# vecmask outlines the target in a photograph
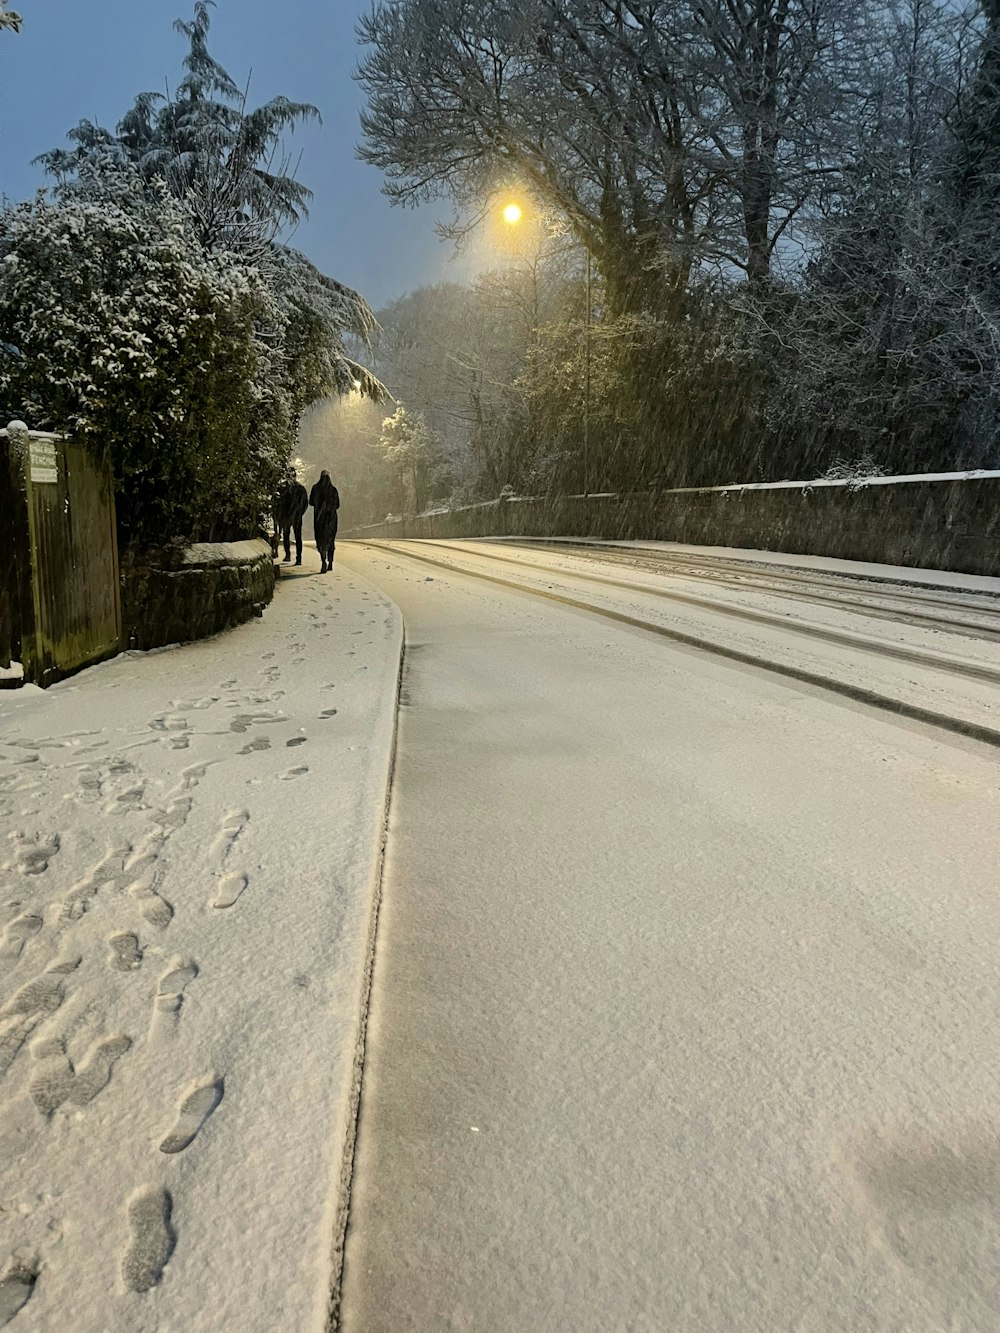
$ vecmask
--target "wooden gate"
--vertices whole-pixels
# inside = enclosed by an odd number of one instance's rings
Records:
[[[8,534],[0,592],[0,666],[20,659],[25,680],[44,685],[119,651],[121,635],[120,587],[113,494],[109,479],[84,447],[57,436],[28,431],[20,422],[0,433],[0,531]]]

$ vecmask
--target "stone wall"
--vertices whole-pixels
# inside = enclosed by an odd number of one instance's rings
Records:
[[[121,566],[122,590],[123,647],[146,649],[207,637],[240,624],[261,613],[273,596],[275,580],[272,551],[267,541],[257,540],[231,543],[207,544],[143,553],[142,557],[124,556]]]
[[[1000,471],[841,481],[790,482],[669,491],[653,494],[558,497],[551,499],[508,499],[342,531],[343,538],[439,538],[507,536],[573,536],[617,540],[644,539],[789,552],[887,564],[944,569],[975,574],[1000,576]]]

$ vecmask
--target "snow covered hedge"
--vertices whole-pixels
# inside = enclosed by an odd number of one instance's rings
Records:
[[[23,203],[0,215],[0,399],[37,427],[57,427],[90,444],[111,465],[126,527],[167,534],[221,525],[238,529],[255,525],[256,491],[282,463],[279,452],[251,438],[250,425],[260,390],[254,328],[268,300],[253,272],[200,253],[192,241],[183,209],[161,187],[143,191],[129,173],[90,174],[85,186]]]
[[[41,159],[56,183],[37,198],[0,211],[0,417],[75,434],[110,464],[116,487],[120,536],[124,545],[154,546],[169,540],[222,541],[255,536],[292,456],[299,416],[313,400],[357,389],[378,398],[382,386],[346,349],[348,337],[363,343],[374,326],[372,311],[357,293],[319,272],[305,256],[281,243],[281,231],[302,215],[309,192],[278,162],[281,132],[319,113],[281,97],[251,111],[245,93],[207,53],[208,3],[198,0],[193,21],[176,25],[189,40],[184,76],[172,97],[142,93],[113,133],[84,120],[70,134],[72,148],[55,150]]]

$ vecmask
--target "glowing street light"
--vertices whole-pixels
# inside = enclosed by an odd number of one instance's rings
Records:
[[[585,245],[586,258],[585,305],[585,331],[584,335],[585,357],[584,411],[583,426],[583,481],[585,498],[589,497],[590,412],[591,402],[591,338],[592,316],[592,255],[589,245]],[[505,223],[513,227],[522,221],[523,211],[520,205],[512,201],[503,208],[501,215]]]
[[[585,390],[583,448],[583,479],[585,500],[589,495],[589,459],[590,425],[591,371],[592,278],[592,256],[589,244],[586,245],[585,324]]]

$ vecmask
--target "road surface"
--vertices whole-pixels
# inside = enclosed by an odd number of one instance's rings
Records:
[[[397,750],[343,1288],[345,1332],[797,1333],[986,1333],[1000,1327],[1000,968],[1000,904],[997,873],[1000,599],[959,592],[655,553],[496,543],[343,543],[337,561],[376,583],[402,610],[407,635]]]

